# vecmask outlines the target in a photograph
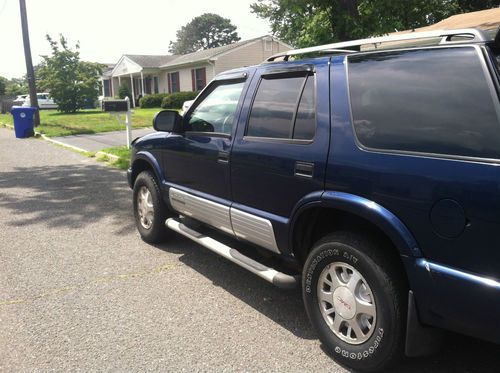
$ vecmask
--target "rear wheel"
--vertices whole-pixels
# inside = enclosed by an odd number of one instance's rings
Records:
[[[362,371],[376,371],[386,368],[403,357],[406,313],[406,283],[397,262],[389,259],[390,256],[382,251],[378,243],[359,235],[346,232],[339,232],[326,237],[315,244],[304,266],[302,286],[306,311],[322,342],[336,360],[350,368]]]
[[[137,228],[143,240],[149,243],[158,243],[164,241],[172,232],[165,227],[165,221],[170,214],[165,204],[162,199],[158,185],[153,175],[150,171],[143,171],[137,177],[134,184],[133,200],[134,204],[134,215]]]

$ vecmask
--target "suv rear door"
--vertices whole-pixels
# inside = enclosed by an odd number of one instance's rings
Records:
[[[321,193],[324,186],[325,166],[329,145],[330,126],[329,111],[329,58],[314,60],[314,66],[306,62],[264,65],[258,69],[249,88],[253,95],[247,95],[240,118],[231,156],[231,181],[233,204],[231,211],[231,219],[234,232],[239,237],[255,243],[274,251],[282,251],[287,245],[287,237],[286,226],[294,208],[301,199],[314,192]]]

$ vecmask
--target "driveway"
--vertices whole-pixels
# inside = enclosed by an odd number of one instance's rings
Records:
[[[151,246],[141,241],[135,229],[131,211],[131,193],[126,184],[124,173],[107,167],[78,154],[37,139],[16,140],[12,131],[0,128],[0,371],[64,370],[95,371],[153,370],[158,371],[321,371],[337,372],[344,371],[325,354],[307,320],[298,291],[281,291],[249,273],[185,239],[177,237],[165,245]],[[431,358],[408,361],[397,370],[415,372],[496,371],[500,363],[498,346],[453,335],[441,354]]]

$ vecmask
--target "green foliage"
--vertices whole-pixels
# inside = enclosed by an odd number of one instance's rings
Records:
[[[8,85],[8,79],[5,78],[0,76],[0,96],[1,96],[5,95],[6,89],[7,83]]]
[[[176,36],[177,40],[174,42],[170,42],[169,48],[169,52],[175,54],[184,54],[225,45],[241,40],[236,31],[236,26],[232,25],[230,19],[224,18],[216,14],[210,13],[205,13],[193,19],[187,24],[177,31]]]
[[[500,0],[407,0],[403,1],[385,0],[314,0],[310,1],[294,0],[259,0],[251,5],[251,11],[258,16],[270,21],[273,33],[282,40],[298,47],[302,47],[380,35],[396,31],[408,30],[433,24],[454,14],[491,8],[500,5]]]
[[[181,108],[184,101],[192,100],[197,96],[199,92],[193,92],[188,91],[184,92],[177,92],[169,94],[164,98],[161,104],[161,107],[165,109],[177,109]]]
[[[47,39],[51,47],[52,52],[51,56],[43,56],[43,62],[37,68],[37,72],[39,80],[39,91],[44,90],[49,91],[53,99],[58,105],[58,110],[67,113],[73,113],[85,107],[90,102],[96,102],[99,92],[99,78],[102,72],[102,67],[100,64],[80,61],[79,44],[76,44],[75,50],[71,50],[66,39],[61,35],[58,43],[54,41],[47,34]]]
[[[147,95],[143,97],[139,100],[139,104],[141,108],[152,108],[157,107],[157,108],[161,107],[161,106],[163,99],[169,94],[163,93],[158,93],[160,94],[155,94]]]
[[[119,87],[118,91],[118,95],[120,99],[123,99],[127,97],[131,100],[132,100],[132,95],[129,87],[126,83],[122,83]]]
[[[23,94],[28,94],[29,89],[27,85],[27,81],[23,78],[13,78],[9,80],[8,80],[6,84],[5,95],[10,96],[15,96]]]

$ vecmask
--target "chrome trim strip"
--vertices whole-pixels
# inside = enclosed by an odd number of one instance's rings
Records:
[[[177,211],[182,214],[193,218],[203,222],[232,235],[234,235],[234,233],[231,225],[229,207],[190,194],[174,188],[169,188],[169,198],[171,206]]]
[[[426,259],[418,259],[417,262],[417,266],[425,268],[429,273],[435,273],[445,275],[467,281],[472,282],[477,284],[494,288],[500,290],[500,282],[494,279],[490,278],[483,277],[478,275],[465,272],[452,268],[425,260]]]
[[[231,220],[233,229],[236,236],[243,239],[263,247],[277,253],[280,253],[276,241],[273,227],[270,221],[266,219],[253,215],[231,207],[230,212]]]

